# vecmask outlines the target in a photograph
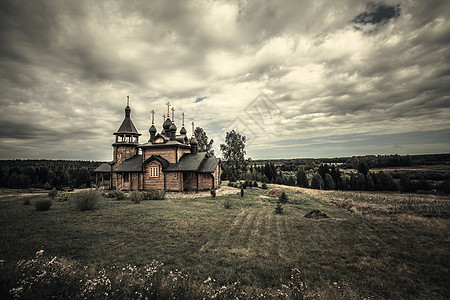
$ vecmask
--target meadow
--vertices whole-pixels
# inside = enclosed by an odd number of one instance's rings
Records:
[[[45,256],[66,259],[92,274],[110,270],[110,275],[118,276],[112,269],[140,268],[160,262],[167,275],[180,272],[189,278],[188,284],[199,288],[212,281],[218,290],[223,286],[238,285],[241,290],[253,291],[249,298],[258,296],[283,298],[283,289],[292,284],[292,270],[300,270],[301,280],[307,285],[302,292],[303,298],[385,298],[449,299],[450,294],[449,279],[449,236],[450,196],[430,194],[402,194],[394,192],[355,192],[325,191],[273,185],[286,191],[290,201],[283,205],[284,214],[275,214],[274,210],[278,199],[265,196],[268,191],[260,188],[247,188],[242,199],[239,193],[217,196],[214,200],[210,196],[169,198],[164,200],[146,201],[136,204],[129,200],[101,199],[95,210],[77,211],[72,200],[64,202],[54,201],[49,211],[35,211],[33,203],[47,196],[40,194],[4,194],[0,199],[0,264],[4,275],[0,276],[1,297],[11,297],[10,289],[19,282],[17,262],[21,260],[32,260],[41,249]],[[305,218],[305,214],[314,209],[322,210],[329,217],[320,220]],[[182,294],[186,298],[195,298],[200,295],[191,289],[189,294]],[[231,202],[231,209],[224,208],[225,202]],[[27,198],[33,205],[23,205]],[[286,292],[285,298],[294,297]]]

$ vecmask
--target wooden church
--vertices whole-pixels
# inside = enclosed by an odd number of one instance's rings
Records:
[[[207,157],[206,152],[199,152],[197,140],[194,135],[194,123],[192,123],[192,136],[189,140],[184,124],[184,112],[183,115],[182,127],[177,134],[177,127],[174,122],[174,108],[172,108],[172,120],[170,116],[170,102],[166,103],[168,108],[167,115],[162,125],[162,130],[158,133],[154,123],[155,113],[152,109],[152,124],[149,130],[150,137],[147,143],[139,143],[140,134],[131,119],[131,111],[128,98],[124,119],[118,130],[114,133],[115,139],[113,145],[113,161],[101,165],[93,171],[98,174],[110,173],[109,189],[127,191],[136,190],[143,191],[150,190],[183,191],[196,191],[214,189],[220,187],[223,168],[220,158]]]

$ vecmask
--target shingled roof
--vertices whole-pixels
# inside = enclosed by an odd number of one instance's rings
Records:
[[[213,173],[215,170],[221,159],[212,157],[213,158],[207,158],[204,162],[200,168],[198,172],[201,173]]]
[[[140,134],[139,134],[133,122],[132,121],[130,116],[131,110],[129,106],[127,106],[125,110],[125,118],[122,123],[118,130],[115,134],[130,133],[128,134],[142,135]]]
[[[142,172],[142,168],[143,164],[142,159],[142,155],[137,155],[133,157],[126,160],[116,168],[113,172]]]
[[[165,159],[163,158],[159,155],[153,155],[147,159],[144,163],[145,164],[149,163],[150,161],[155,160],[161,163],[163,170],[169,166],[169,162]]]
[[[92,172],[99,173],[109,173],[111,171],[111,167],[109,163],[103,163]]]
[[[206,157],[206,152],[199,152],[199,153],[192,154],[194,153],[185,154],[181,157],[178,163],[176,164],[171,163],[166,169],[165,171],[170,172],[189,171],[194,172],[199,170],[201,166],[202,163]]]

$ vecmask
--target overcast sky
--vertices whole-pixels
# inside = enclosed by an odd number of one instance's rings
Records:
[[[371,154],[450,153],[450,1],[383,1],[367,2],[358,0],[300,1],[33,1],[2,0],[0,14],[0,159],[25,158],[111,160],[113,135],[123,121],[126,96],[130,96],[133,120],[144,142],[148,141],[152,109],[156,111],[156,128],[160,131],[168,100],[175,108],[175,123],[181,128],[181,111],[186,113],[186,123],[194,122],[215,140],[216,154],[226,131],[235,129],[248,137],[247,154],[252,158],[332,157]]]

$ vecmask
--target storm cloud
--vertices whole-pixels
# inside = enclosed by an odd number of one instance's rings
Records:
[[[181,111],[186,113],[186,124],[193,121],[215,139],[216,153],[226,130],[237,129],[250,138],[247,152],[251,158],[342,156],[358,154],[409,154],[450,152],[450,5],[449,1],[256,1],[19,1],[5,0],[0,5],[0,103],[2,110],[0,121],[0,158],[31,158],[111,160],[113,135],[123,119],[127,95],[130,95],[133,121],[146,142],[151,123],[150,110],[156,110],[156,127],[161,131],[162,115],[166,113],[165,103],[169,100],[176,110],[175,121],[180,129]]]

